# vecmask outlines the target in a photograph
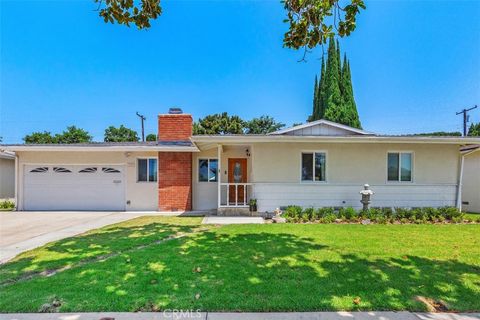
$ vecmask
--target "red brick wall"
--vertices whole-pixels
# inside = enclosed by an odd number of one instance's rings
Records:
[[[159,180],[158,191],[159,211],[190,211],[192,208],[192,153],[188,152],[159,152],[158,159]]]
[[[189,140],[192,135],[192,116],[188,114],[163,114],[158,116],[158,132],[159,140],[167,141],[178,140]]]

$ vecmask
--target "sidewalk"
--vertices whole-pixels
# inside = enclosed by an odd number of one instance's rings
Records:
[[[100,313],[62,313],[40,314],[36,313],[26,314],[0,314],[0,320],[107,320],[174,320],[187,319],[210,320],[480,320],[480,313],[466,313],[462,314],[448,313],[421,313],[399,312],[304,312],[282,313],[217,313],[189,311],[179,311],[177,312],[139,313],[114,313],[110,312]]]

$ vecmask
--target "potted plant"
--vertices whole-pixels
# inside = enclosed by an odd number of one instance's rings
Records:
[[[249,204],[249,208],[250,212],[256,212],[257,210],[257,199],[252,198],[251,200],[250,198]]]

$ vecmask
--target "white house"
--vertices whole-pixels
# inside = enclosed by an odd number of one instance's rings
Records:
[[[159,138],[157,142],[135,143],[102,143],[59,145],[3,145],[0,149],[17,152],[17,201],[19,210],[155,210],[166,211],[215,210],[224,211],[234,209],[240,212],[246,208],[250,199],[257,198],[259,211],[271,211],[278,207],[293,205],[308,207],[330,206],[334,207],[349,206],[361,208],[359,191],[366,182],[374,192],[371,206],[390,207],[460,206],[461,147],[480,143],[480,138],[464,137],[394,136],[384,136],[323,120],[313,122],[265,135],[208,135],[192,136],[192,117],[188,114],[169,114],[159,114]]]

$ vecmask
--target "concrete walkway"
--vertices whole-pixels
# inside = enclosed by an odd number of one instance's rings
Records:
[[[265,220],[261,217],[240,217],[234,216],[230,217],[212,216],[208,216],[203,219],[202,224],[218,224],[222,225],[231,224],[263,224]]]
[[[187,319],[210,320],[476,320],[480,319],[480,313],[461,314],[445,313],[421,313],[399,312],[311,312],[289,313],[204,313],[193,311],[176,312],[140,313],[82,313],[24,314],[0,314],[0,320],[99,320],[104,319],[113,320],[172,320]]]
[[[36,248],[50,242],[77,235],[90,230],[132,219],[137,217],[149,215],[164,215],[159,212],[2,212],[0,215],[0,264],[6,262],[22,252]]]

